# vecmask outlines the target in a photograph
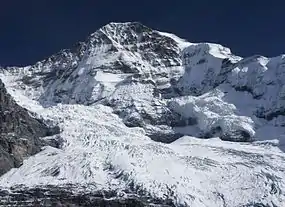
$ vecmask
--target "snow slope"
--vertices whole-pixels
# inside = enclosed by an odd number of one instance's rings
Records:
[[[23,184],[28,186],[41,185],[62,185],[71,183],[75,184],[96,186],[97,190],[115,189],[122,197],[125,189],[133,189],[137,192],[143,192],[155,198],[172,199],[177,205],[200,206],[222,206],[226,204],[230,206],[239,206],[252,203],[259,203],[282,206],[285,198],[282,190],[285,186],[284,177],[285,155],[277,147],[268,143],[254,144],[226,143],[217,138],[205,140],[189,137],[183,137],[170,144],[157,143],[146,136],[141,128],[127,128],[118,117],[112,113],[112,108],[100,105],[93,106],[71,105],[59,105],[45,109],[31,105],[40,115],[54,120],[58,122],[63,131],[61,135],[65,140],[64,148],[60,149],[48,147],[36,155],[27,159],[19,169],[14,169],[1,177],[1,187]]]
[[[0,178],[1,186],[7,188],[21,184],[28,186],[64,185],[72,184],[98,190],[114,190],[122,197],[127,190],[139,195],[148,195],[154,198],[171,199],[176,206],[218,207],[223,206],[285,206],[285,193],[284,173],[285,165],[284,142],[284,96],[283,57],[269,58],[258,56],[243,58],[233,55],[229,49],[217,44],[207,43],[189,43],[172,34],[155,31],[140,24],[130,23],[111,23],[96,31],[84,42],[74,49],[64,50],[45,60],[23,68],[7,68],[1,70],[0,77],[5,84],[8,91],[20,105],[34,112],[40,117],[51,120],[58,124],[62,130],[60,137],[65,141],[61,149],[46,147],[39,153],[25,160],[22,166],[11,170]]]

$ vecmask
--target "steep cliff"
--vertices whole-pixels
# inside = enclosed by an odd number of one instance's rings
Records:
[[[54,127],[52,128],[47,126],[43,121],[32,116],[30,112],[22,107],[19,106],[7,92],[5,86],[0,79],[0,143],[0,176],[9,170],[14,167],[18,167],[22,165],[23,159],[40,151],[41,148],[45,143],[38,138],[42,137],[51,136],[59,132],[59,127]]]

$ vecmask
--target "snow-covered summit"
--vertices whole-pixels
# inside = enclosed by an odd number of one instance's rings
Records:
[[[224,95],[222,101],[226,104],[232,104],[237,108],[231,113],[235,116],[246,117],[251,120],[251,129],[238,133],[251,135],[240,139],[249,141],[261,139],[255,135],[269,123],[275,129],[283,125],[283,90],[284,79],[282,75],[283,56],[272,58],[268,58],[261,56],[256,56],[245,58],[233,55],[230,49],[221,45],[212,43],[190,43],[170,33],[156,31],[137,22],[128,22],[126,23],[111,23],[104,26],[89,36],[86,40],[70,50],[64,50],[34,65],[21,68],[8,68],[3,70],[4,77],[14,80],[13,86],[22,90],[25,95],[47,107],[60,103],[67,104],[82,104],[86,105],[99,104],[110,105],[128,126],[139,126],[144,128],[149,136],[158,141],[170,142],[182,136],[180,127],[190,127],[183,114],[175,112],[169,105],[173,98],[177,99],[182,96],[200,96],[213,90],[220,90]],[[199,136],[206,137],[215,128],[220,126],[198,127]],[[250,105],[244,105],[236,97],[246,97],[246,102],[250,102]],[[198,136],[196,132],[187,131],[187,135]],[[228,132],[222,131],[221,137],[228,136]],[[194,120],[199,121],[201,117],[187,117]],[[237,140],[230,137],[226,140]],[[205,116],[209,116],[208,112]]]
[[[135,21],[125,23],[111,23],[102,27],[71,49],[66,49],[34,65],[20,68],[14,67],[1,69],[0,78],[5,84],[8,91],[20,105],[36,113],[41,117],[55,120],[62,130],[61,137],[64,141],[62,149],[46,148],[40,153],[26,160],[19,169],[14,169],[0,178],[0,183],[4,186],[13,186],[17,184],[32,185],[64,185],[68,183],[76,185],[95,186],[99,189],[110,188],[124,194],[126,190],[135,194],[142,194],[161,199],[171,199],[175,205],[198,206],[282,206],[285,200],[284,181],[285,156],[282,150],[285,139],[285,98],[284,56],[270,58],[259,56],[244,58],[232,54],[229,48],[213,43],[191,43],[173,34],[154,30]]]

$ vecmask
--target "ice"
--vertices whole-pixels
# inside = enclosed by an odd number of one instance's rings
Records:
[[[83,67],[79,69],[78,74],[78,75],[82,75],[84,73],[85,67],[84,69]]]
[[[0,185],[7,188],[21,184],[28,186],[73,184],[87,187],[96,186],[97,190],[115,190],[118,194],[128,191],[157,198],[173,200],[176,206],[211,207],[229,206],[234,207],[260,205],[273,207],[285,205],[284,145],[285,141],[284,94],[285,77],[284,68],[284,55],[273,58],[258,56],[243,58],[233,55],[229,48],[214,43],[190,43],[170,33],[152,31],[133,23],[113,23],[92,34],[86,44],[86,50],[80,50],[80,56],[67,52],[60,53],[60,57],[39,62],[34,66],[1,70],[0,77],[5,84],[8,91],[21,106],[33,112],[39,117],[51,120],[59,125],[62,131],[60,135],[64,142],[62,148],[44,147],[42,151],[35,155],[26,159],[21,167],[13,169],[0,178]],[[154,141],[148,136],[149,131],[176,133],[184,136],[168,144]],[[168,45],[157,51],[162,39],[159,35],[172,39],[175,44]],[[174,118],[165,115],[170,112],[181,118],[173,125],[167,123],[174,120],[163,120]],[[159,40],[151,37],[158,35]],[[151,41],[143,42],[148,37]],[[141,30],[147,32],[137,34]]]
[[[137,190],[148,193],[157,198],[171,198],[178,205],[183,204],[191,206],[221,206],[225,203],[230,206],[238,206],[243,204],[257,201],[269,204],[273,201],[275,205],[281,206],[284,199],[283,189],[285,184],[283,180],[284,176],[284,154],[274,145],[265,145],[261,143],[256,145],[226,142],[216,139],[203,140],[192,137],[183,137],[170,144],[157,143],[144,135],[144,131],[140,128],[127,128],[118,116],[114,115],[110,107],[99,105],[94,106],[72,105],[65,105],[59,104],[50,108],[35,107],[35,103],[14,94],[20,103],[44,117],[57,121],[63,131],[61,135],[65,142],[62,149],[47,147],[41,152],[25,161],[19,169],[14,169],[0,178],[1,185],[7,187],[20,184],[29,186],[50,184],[61,185],[68,183],[89,185],[93,184],[98,189],[115,189],[118,193],[133,185]],[[223,93],[216,91],[216,98],[203,96],[203,104],[207,107],[207,101],[221,98]],[[232,105],[228,105],[228,110],[223,111],[224,115],[235,110]],[[278,194],[269,194],[272,185],[276,188]],[[216,112],[222,109],[217,107]],[[214,105],[211,109],[215,109]]]
[[[171,105],[172,109],[186,118],[193,118],[197,119],[197,124],[199,129],[206,133],[210,132],[220,126],[223,134],[229,134],[234,131],[244,131],[248,133],[250,137],[254,137],[255,133],[253,120],[249,117],[244,116],[240,116],[236,114],[237,109],[236,109],[235,105],[226,102],[222,99],[224,94],[224,93],[219,90],[215,90],[198,97],[189,96],[185,96],[181,98],[176,98],[171,101]]]
[[[178,44],[178,47],[182,50],[193,44],[194,43],[189,43],[189,42],[173,34],[167,32],[163,32],[157,31],[159,34],[170,38],[175,40]]]
[[[261,145],[254,145],[235,143],[227,143],[218,139],[202,140],[191,137],[184,137],[170,144],[166,144],[154,142],[144,135],[144,131],[138,128],[127,128],[118,117],[112,113],[112,109],[101,105],[93,106],[71,105],[57,105],[37,112],[42,115],[58,121],[63,131],[61,135],[65,140],[64,146],[61,150],[48,147],[36,155],[26,160],[20,168],[12,170],[0,178],[1,186],[12,186],[16,184],[24,184],[28,186],[49,184],[62,185],[67,183],[90,184],[96,185],[98,189],[115,189],[119,192],[133,185],[139,190],[158,198],[164,198],[168,197],[174,200],[177,205],[185,203],[190,206],[221,206],[224,201],[231,206],[235,206],[252,201],[260,200],[264,203],[270,203],[273,199],[276,205],[280,205],[284,197],[283,193],[277,197],[282,200],[278,201],[275,194],[267,194],[271,187],[264,187],[265,182],[269,178],[269,183],[276,186],[278,193],[284,187],[284,183],[281,179],[284,175],[284,154],[273,146],[265,148]],[[272,167],[264,168],[256,164],[260,162]],[[269,176],[274,177],[273,181]],[[278,163],[277,167],[274,163]]]

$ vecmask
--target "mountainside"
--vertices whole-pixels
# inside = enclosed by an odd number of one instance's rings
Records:
[[[285,54],[272,58],[257,56],[244,58],[233,55],[229,49],[221,45],[210,43],[191,43],[172,34],[154,30],[136,22],[110,23],[89,36],[85,42],[79,43],[71,49],[62,51],[32,66],[1,68],[0,77],[9,92],[18,104],[50,123],[56,123],[60,129],[61,145],[44,147],[39,153],[25,160],[22,166],[12,169],[0,178],[0,183],[3,189],[18,188],[33,196],[34,189],[48,189],[52,201],[55,185],[60,193],[64,188],[67,194],[74,193],[82,198],[100,197],[100,205],[98,200],[82,203],[71,197],[61,200],[57,196],[55,200],[65,206],[69,201],[79,206],[111,205],[129,205],[142,206],[158,203],[168,206],[195,206],[199,207],[240,206],[285,206],[285,185],[284,181],[285,159],[284,149],[285,121]],[[0,193],[1,199],[13,198],[20,202],[14,195],[15,191],[11,190],[11,194]],[[111,192],[112,196],[102,196],[102,192]],[[25,196],[22,201],[29,202],[30,196]],[[51,136],[42,130],[40,136]],[[40,140],[45,143],[51,138],[47,137]],[[108,200],[115,201],[108,204]]]
[[[5,173],[14,167],[19,167],[22,163],[24,158],[29,155],[34,154],[40,151],[40,147],[48,143],[38,139],[41,137],[45,137],[54,135],[59,133],[59,127],[49,127],[43,122],[41,120],[31,116],[31,114],[25,109],[16,104],[12,97],[8,94],[2,81],[0,79],[0,134],[1,132],[0,141],[0,175]]]

